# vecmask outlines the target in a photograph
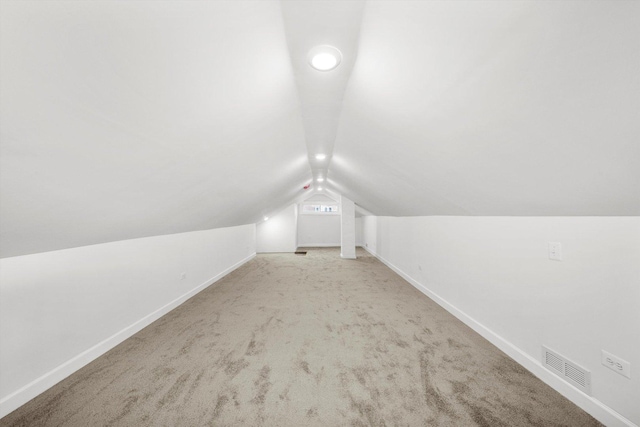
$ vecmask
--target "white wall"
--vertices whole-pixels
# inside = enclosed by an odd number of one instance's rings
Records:
[[[356,259],[356,241],[355,218],[355,205],[353,201],[343,196],[340,197],[341,229],[341,250],[340,257],[347,259]]]
[[[332,188],[380,215],[555,216],[640,215],[640,119],[640,57],[638,53],[640,1],[368,1],[365,7],[358,39],[357,59],[341,102],[340,124],[329,166]]]
[[[310,173],[299,91],[293,69],[281,2],[190,1],[168,1],[159,6],[146,1],[120,2],[0,2],[0,50],[4,66],[0,67],[0,113],[2,128],[0,167],[0,257],[16,256],[116,241],[255,223],[261,219],[260,213],[280,207],[302,195]],[[217,58],[224,58],[224,67]]]
[[[264,221],[256,225],[256,251],[259,253],[282,252],[294,252],[298,246],[297,241],[297,227],[298,209],[297,204],[293,204],[269,218],[268,221]]]
[[[364,225],[363,217],[356,217],[355,220],[355,232],[356,246],[363,246],[363,223]]]
[[[410,281],[556,389],[608,425],[625,425],[624,418],[617,416],[615,412],[640,425],[640,374],[640,217],[364,217],[364,238],[366,247]],[[555,377],[539,364],[542,344],[544,344],[592,372],[592,399]],[[617,374],[601,365],[601,348],[631,363],[632,380]],[[564,261],[553,261],[548,258],[548,242],[561,242]]]
[[[341,239],[340,230],[340,214],[304,214],[300,213],[298,217],[298,245],[302,247],[327,246],[340,246]]]
[[[8,258],[0,260],[0,417],[5,415],[130,336],[224,275],[248,260],[255,254],[255,225],[242,226],[144,238]]]

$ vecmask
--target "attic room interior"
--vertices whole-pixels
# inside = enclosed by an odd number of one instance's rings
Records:
[[[640,426],[640,114],[640,1],[495,1],[165,0],[24,1],[0,0],[0,426],[172,425],[335,426]]]

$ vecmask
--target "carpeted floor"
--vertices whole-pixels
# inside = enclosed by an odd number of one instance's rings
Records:
[[[357,260],[341,260],[338,249],[313,249],[307,255],[281,254],[260,255],[73,375],[3,419],[0,426],[218,426],[393,426],[599,426],[598,422],[535,377],[367,253],[359,250]]]

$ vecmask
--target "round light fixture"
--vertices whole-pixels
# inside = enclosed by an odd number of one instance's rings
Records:
[[[322,182],[325,180],[323,178],[319,177],[318,179],[317,177],[317,182]]]
[[[264,221],[266,221],[270,218],[269,217],[265,216],[264,219]]]
[[[312,58],[311,65],[316,69],[320,71],[327,71],[332,69],[336,67],[339,61],[334,55],[327,53],[319,53]]]
[[[318,187],[318,191],[322,191],[324,189],[322,187]]]
[[[316,154],[315,157],[317,160],[324,160],[326,157],[326,155],[324,154]]]
[[[315,47],[309,51],[308,58],[309,64],[315,69],[319,71],[329,71],[335,69],[340,63],[342,59],[342,55],[340,51],[334,47],[325,45]]]

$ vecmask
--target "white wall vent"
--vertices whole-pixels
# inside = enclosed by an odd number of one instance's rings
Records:
[[[568,360],[564,357],[544,346],[542,346],[542,364],[548,369],[588,395],[591,395],[591,372]]]

